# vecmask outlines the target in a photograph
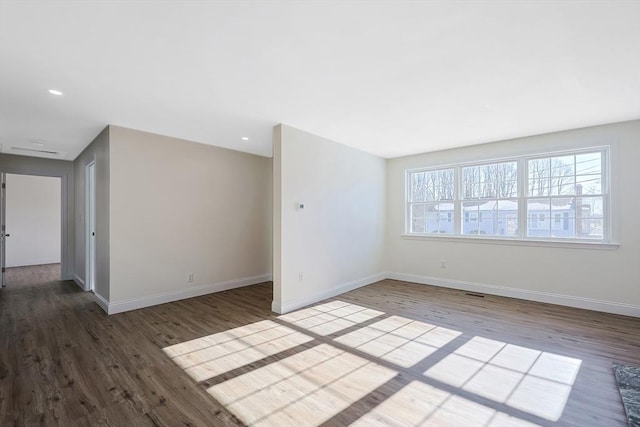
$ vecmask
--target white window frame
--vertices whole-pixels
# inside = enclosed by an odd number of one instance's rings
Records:
[[[488,159],[482,161],[445,164],[422,168],[405,169],[405,197],[404,202],[405,220],[403,237],[408,238],[442,239],[446,240],[514,244],[519,245],[540,244],[544,246],[577,247],[587,247],[598,246],[607,249],[615,249],[619,245],[613,241],[612,230],[611,185],[610,146],[603,145],[558,151],[536,153],[527,155]],[[598,195],[603,201],[603,239],[571,237],[527,237],[528,220],[526,203],[528,192],[529,180],[528,161],[534,159],[601,152],[601,164],[602,194]],[[462,190],[462,168],[472,166],[479,166],[516,160],[518,185],[517,195],[518,207],[518,231],[516,236],[501,236],[462,234],[462,226],[464,219],[462,208],[463,197]],[[428,172],[454,168],[454,213],[453,217],[454,227],[454,234],[438,234],[416,233],[410,232],[410,203],[409,199],[411,188],[410,178],[412,173]],[[545,216],[545,220],[550,221],[553,227],[554,216]],[[563,215],[561,227],[564,227],[565,218]],[[567,194],[567,198],[573,197]]]

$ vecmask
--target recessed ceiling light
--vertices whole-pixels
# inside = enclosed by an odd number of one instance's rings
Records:
[[[49,89],[49,93],[54,95],[59,96],[63,95],[63,93],[61,91],[53,89]]]
[[[242,137],[241,139],[244,141],[248,141],[250,139],[247,137]]]

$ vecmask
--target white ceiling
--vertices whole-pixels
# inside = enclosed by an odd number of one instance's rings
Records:
[[[392,157],[566,129],[640,118],[640,1],[530,1],[422,2],[342,1],[146,2],[14,1],[0,0],[0,143],[5,153],[13,146],[38,148],[32,142],[41,140],[46,150],[60,150],[64,159],[73,159],[108,123],[269,156],[272,125],[284,123],[384,157]],[[47,92],[52,88],[65,92],[59,98]]]

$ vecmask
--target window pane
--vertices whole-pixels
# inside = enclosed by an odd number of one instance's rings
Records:
[[[463,223],[463,228],[462,233],[465,234],[471,234],[475,235],[480,234],[479,231],[477,218],[475,221],[473,220],[466,222]]]
[[[529,180],[529,190],[528,192],[529,196],[539,197],[546,196],[550,195],[551,184],[548,177],[540,177],[538,178],[533,178]]]
[[[517,191],[518,189],[517,180],[506,180],[498,182],[497,195],[498,198],[504,198],[517,197]]]
[[[439,190],[440,200],[454,200],[454,169],[448,169],[439,171],[438,176],[440,191]]]
[[[551,174],[549,175],[552,177],[573,176],[575,173],[574,168],[575,156],[571,155],[570,156],[554,157],[550,159]]]
[[[424,233],[424,228],[425,222],[424,218],[412,218],[411,223],[411,232],[414,233]]]
[[[551,232],[550,237],[563,238],[571,238],[575,237],[575,198],[555,198],[550,200],[551,208],[551,215],[553,219],[551,226]]]
[[[414,218],[420,218],[424,217],[425,208],[424,204],[412,204],[411,207],[411,216]]]
[[[604,213],[603,198],[601,197],[576,197],[576,218],[602,218]]]
[[[550,195],[571,195],[575,194],[576,185],[575,184],[575,176],[565,176],[561,177],[552,177],[551,182]]]
[[[603,197],[575,197],[575,237],[582,238],[603,238],[603,224],[602,220],[603,216]]]
[[[547,198],[548,199],[531,199],[527,201],[527,236],[534,237],[550,237],[550,228],[551,200]]]
[[[425,222],[424,218],[425,214],[425,208],[424,204],[411,204],[410,207],[410,232],[415,233],[420,233],[424,232],[424,226]]]
[[[545,196],[549,194],[550,184],[549,180],[550,174],[550,159],[533,159],[528,161],[529,187],[528,192],[529,196]]]
[[[601,175],[585,175],[576,177],[576,188],[577,194],[602,194]]]
[[[516,236],[518,232],[518,204],[517,199],[513,200],[499,200],[497,205],[495,235],[513,236]]]
[[[454,176],[453,169],[446,169],[444,170],[428,171],[411,173],[411,201],[428,201],[449,200],[453,200],[454,187],[453,178]]]
[[[464,187],[464,198],[467,199],[476,199],[480,197],[480,188],[479,184],[471,182],[472,183],[466,183]]]
[[[426,190],[425,177],[423,173],[412,173],[410,176],[411,188],[410,201],[416,202],[419,201],[424,201],[425,199]]]
[[[437,211],[437,215],[438,221],[437,227],[427,230],[431,233],[440,234],[454,234],[454,224],[453,220],[454,210],[454,203],[440,203],[435,206]]]
[[[504,162],[478,166],[462,167],[463,184],[462,182],[463,196],[466,199],[481,199],[501,197],[517,197],[517,162]]]
[[[436,233],[439,229],[439,213],[437,209],[437,205],[431,205],[427,207],[426,214],[426,220],[425,233]]]
[[[588,219],[582,219],[582,237],[592,239],[603,239],[604,220],[601,218],[592,218]]]
[[[496,186],[494,181],[481,181],[479,184],[479,197],[482,198],[495,198],[496,196]]]
[[[602,156],[600,152],[596,152],[594,153],[589,153],[576,155],[576,175],[593,174],[601,174],[602,170],[602,165],[601,156]]]
[[[462,209],[464,213],[464,219],[462,227],[462,234],[479,234],[479,204],[482,202],[463,202]]]

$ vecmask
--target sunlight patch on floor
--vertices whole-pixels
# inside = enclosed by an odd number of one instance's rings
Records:
[[[537,419],[556,421],[560,419],[581,365],[581,360],[476,336],[469,339],[459,331],[339,301],[333,301],[280,316],[166,347],[164,352],[197,382],[212,380],[207,386],[208,393],[246,424],[253,426],[315,426],[330,420],[354,403],[377,390],[375,396],[393,392],[394,388],[377,389],[400,374],[391,384],[399,387],[403,368],[419,367],[420,381],[410,373],[412,381],[391,395],[355,422],[355,426],[398,425],[456,425],[495,427],[528,427],[534,424],[505,413],[505,405]],[[340,333],[328,343],[310,343],[317,337]],[[431,384],[435,382],[448,385],[444,391]],[[262,360],[259,368],[251,365]],[[471,400],[477,395],[482,403]],[[489,402],[501,405],[495,409]]]
[[[548,420],[557,421],[562,414],[581,364],[581,360],[522,347],[480,337],[475,337],[423,373],[428,377],[475,394],[512,407]]]
[[[353,331],[335,339],[335,341],[405,368],[411,367],[454,339],[461,334],[461,332],[439,327],[426,323],[409,319],[399,316],[392,316],[365,327]]]
[[[199,382],[233,370],[313,340],[310,336],[301,333],[272,321],[266,320],[193,340],[165,348],[164,351],[182,368],[195,380]]]
[[[279,319],[308,330],[316,334],[323,336],[329,335],[354,326],[384,314],[383,312],[340,301],[334,301],[277,317]]]
[[[494,427],[531,427],[536,425],[466,399],[453,395],[434,387],[417,381],[413,381],[352,424],[353,427],[402,426],[471,426]]]
[[[211,387],[207,391],[248,425],[283,426],[293,425],[297,426],[318,425],[340,412],[356,401],[394,377],[396,372],[326,344],[322,344]]]

